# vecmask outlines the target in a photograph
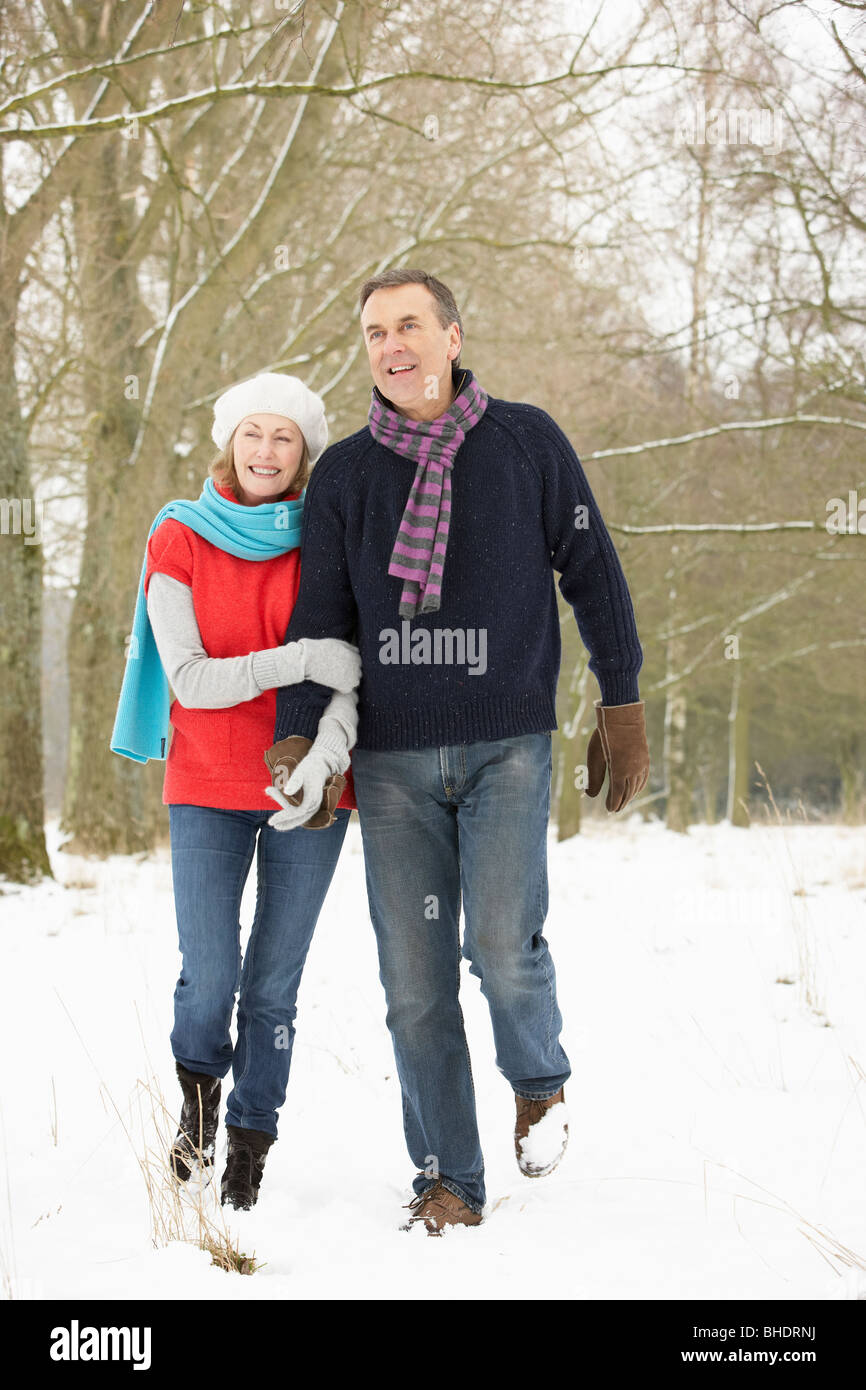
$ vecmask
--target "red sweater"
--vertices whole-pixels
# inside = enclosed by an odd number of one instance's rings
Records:
[[[148,541],[145,595],[151,573],[162,572],[190,586],[203,646],[212,659],[239,656],[282,645],[296,600],[300,576],[300,548],[266,561],[247,561],[225,552],[170,517],[161,523]],[[168,753],[163,793],[163,804],[189,804],[226,809],[278,811],[278,807],[263,791],[271,779],[263,755],[273,742],[276,705],[276,690],[267,690],[257,697],[225,709],[186,709],[175,698],[171,706],[172,737]],[[338,806],[355,809],[351,768]],[[234,501],[232,493],[219,486],[220,495]]]

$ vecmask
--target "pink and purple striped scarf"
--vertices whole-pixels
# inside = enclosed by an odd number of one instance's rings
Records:
[[[369,416],[369,431],[378,442],[393,451],[418,463],[390,560],[388,573],[404,580],[399,606],[399,616],[405,618],[439,610],[451,513],[451,467],[468,430],[478,423],[487,407],[488,397],[467,368],[463,370],[455,399],[444,413],[430,421],[413,421],[398,411],[374,388]]]

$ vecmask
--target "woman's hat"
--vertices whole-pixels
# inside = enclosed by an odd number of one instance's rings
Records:
[[[297,377],[278,373],[263,373],[230,387],[214,401],[214,421],[211,435],[218,448],[224,449],[238,424],[250,414],[271,413],[288,417],[296,423],[302,432],[307,445],[311,462],[315,462],[327,446],[328,433],[323,400]]]

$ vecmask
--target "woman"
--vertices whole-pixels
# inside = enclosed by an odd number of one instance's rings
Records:
[[[339,639],[282,643],[298,591],[302,496],[310,468],[328,443],[323,402],[297,378],[268,372],[230,388],[215,401],[213,438],[220,450],[198,502],[172,502],[156,516],[148,541],[130,650],[112,743],[113,750],[140,761],[165,755],[169,719],[172,729],[162,800],[169,805],[173,883],[182,967],[175,991],[171,1043],[184,1099],[180,1125],[169,1159],[178,1182],[211,1180],[222,1078],[232,1069],[234,1084],[226,1103],[227,1159],[220,1200],[240,1210],[254,1205],[289,1077],[297,990],[310,940],[339,855],[355,796],[345,778],[357,726],[355,687],[361,675],[357,649]],[[297,834],[286,834],[267,824],[274,809],[262,755],[272,742],[277,687],[307,679],[329,686],[336,692],[324,711],[314,743],[297,739],[296,757],[314,753],[327,778],[321,807]],[[257,902],[249,940],[241,967],[239,909],[254,850],[257,858]],[[238,987],[237,1043],[233,1048],[229,1028]],[[168,683],[177,697],[168,709]]]

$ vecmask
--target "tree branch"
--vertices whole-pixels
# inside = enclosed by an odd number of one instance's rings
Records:
[[[649,450],[683,445],[730,432],[769,429],[789,425],[818,424],[836,426],[845,426],[866,431],[866,423],[846,417],[828,417],[820,415],[794,415],[762,420],[727,422],[702,430],[679,436],[650,441],[639,444],[596,451],[581,456],[583,461],[595,461],[605,458],[640,454]]]

